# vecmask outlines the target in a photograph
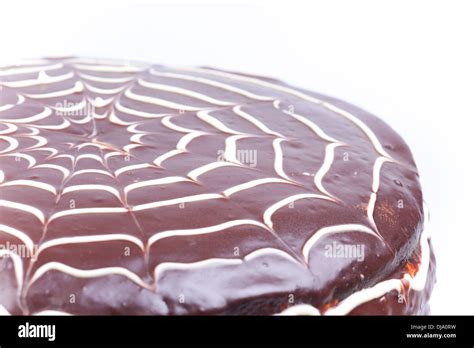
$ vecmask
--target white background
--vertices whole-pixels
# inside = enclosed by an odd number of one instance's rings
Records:
[[[78,55],[105,58],[135,59],[177,65],[204,65],[277,77],[296,85],[338,97],[363,107],[381,117],[400,133],[411,147],[420,170],[425,197],[431,209],[434,246],[438,261],[438,282],[432,297],[432,314],[474,314],[474,246],[473,209],[474,67],[474,2],[470,1],[282,1],[90,1],[2,1],[0,5],[0,55],[2,60],[13,58],[36,58],[51,55]]]

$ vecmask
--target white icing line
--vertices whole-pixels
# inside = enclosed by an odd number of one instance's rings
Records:
[[[61,75],[55,76],[50,76],[44,71],[40,71],[37,79],[22,80],[6,82],[0,82],[0,84],[12,88],[19,88],[36,86],[40,85],[51,84],[68,80],[74,77],[74,73],[72,72]]]
[[[97,208],[83,208],[71,209],[57,212],[50,217],[48,221],[48,224],[52,222],[52,221],[61,217],[69,216],[73,215],[90,214],[100,214],[121,213],[128,212],[127,208],[119,207],[101,207]]]
[[[379,283],[372,287],[358,291],[350,296],[345,300],[339,303],[336,307],[328,309],[325,313],[325,315],[344,315],[348,313],[354,309],[362,304],[370,301],[386,294],[393,290],[400,291],[401,284],[399,279],[391,279]]]
[[[104,150],[105,149],[110,149],[110,147],[102,144],[100,143],[89,142],[85,142],[75,146],[73,147],[80,150],[82,149],[89,146]]]
[[[130,151],[136,148],[142,147],[144,145],[136,144],[130,144],[128,145],[122,147],[124,148],[122,148],[124,152],[128,153],[132,152]]]
[[[199,132],[199,131],[183,127],[176,125],[175,124],[171,122],[172,117],[175,117],[173,116],[167,116],[161,119],[161,123],[168,128],[172,130],[174,130],[178,132],[187,133]]]
[[[13,58],[4,59],[6,58],[1,58],[0,63],[0,71],[3,70],[7,70],[12,68],[13,67],[17,68],[21,66],[22,67],[31,67],[35,65],[43,65],[50,64],[49,60],[44,59],[18,58]]]
[[[235,105],[234,103],[227,101],[219,100],[203,94],[194,91],[179,87],[168,85],[156,83],[149,82],[142,79],[138,79],[138,84],[144,87],[155,90],[169,92],[193,98],[212,104],[220,106],[228,106]]]
[[[49,184],[37,181],[29,180],[15,180],[7,182],[6,182],[0,185],[0,187],[15,186],[26,186],[40,189],[51,193],[54,195],[58,194],[57,193],[56,188]]]
[[[284,179],[276,178],[264,178],[262,179],[258,179],[246,182],[229,188],[222,192],[225,196],[229,197],[234,194],[242,191],[250,189],[257,186],[262,185],[273,183],[278,183],[294,185],[295,184]]]
[[[238,105],[233,107],[233,112],[251,123],[258,128],[263,132],[270,135],[276,136],[282,138],[284,138],[284,136],[277,132],[273,131],[267,127],[264,123],[260,121],[256,118],[248,113],[241,110],[241,107],[242,106]]]
[[[141,133],[143,134],[135,134],[130,137],[129,138],[130,142],[141,144],[143,144],[143,142],[141,140],[142,137],[148,134],[144,133]]]
[[[335,148],[343,145],[339,143],[332,143],[325,146],[325,156],[324,161],[322,165],[316,174],[314,178],[314,182],[317,188],[323,193],[329,196],[333,197],[333,195],[328,192],[323,186],[322,181],[324,177],[331,167],[334,159],[334,152]]]
[[[342,225],[337,225],[325,227],[320,229],[313,234],[305,243],[302,249],[302,253],[306,262],[308,263],[309,257],[310,252],[313,247],[319,240],[327,235],[335,233],[352,232],[359,232],[366,233],[375,237],[381,241],[381,237],[371,229],[363,225],[353,224],[346,224]]]
[[[390,158],[382,157],[378,157],[375,162],[374,164],[373,171],[373,177],[372,190],[375,194],[378,191],[380,183],[380,179],[381,169],[384,163],[387,162],[393,162]]]
[[[62,90],[55,92],[46,93],[38,94],[30,94],[24,93],[24,95],[30,98],[35,99],[44,99],[60,97],[69,95],[81,92],[84,90],[84,86],[81,81],[77,81],[73,87],[68,89]]]
[[[36,169],[52,169],[60,171],[63,175],[65,179],[66,178],[68,177],[70,172],[66,168],[59,166],[55,164],[40,164],[33,167]]]
[[[17,148],[18,148],[19,143],[15,138],[8,136],[2,136],[4,135],[0,136],[0,139],[4,140],[9,143],[9,146],[5,149],[1,151],[0,150],[0,154],[6,153],[16,149]]]
[[[80,78],[91,81],[105,83],[114,84],[131,82],[134,78],[135,77],[106,77],[90,75],[85,73],[80,73],[78,72],[77,74]]]
[[[12,153],[8,154],[4,154],[0,156],[14,157],[17,158],[21,158],[25,159],[28,163],[28,169],[32,167],[36,164],[36,159],[32,156],[27,154],[21,153]]]
[[[72,64],[74,68],[81,70],[99,72],[125,73],[137,73],[146,70],[146,68],[136,66],[128,65],[113,65],[91,64]]]
[[[16,94],[18,101],[14,104],[8,104],[0,105],[0,112],[6,111],[11,109],[15,107],[16,106],[23,104],[25,101],[25,97],[21,95],[17,94]],[[1,81],[0,84],[1,86]],[[0,134],[2,134],[1,132]]]
[[[131,211],[139,211],[167,206],[180,204],[181,203],[189,203],[206,200],[216,199],[220,199],[224,198],[222,195],[213,193],[208,194],[202,194],[196,195],[177,198],[168,200],[152,202],[139,205],[133,207]]]
[[[60,245],[77,244],[94,243],[108,241],[127,241],[132,243],[136,245],[143,251],[146,249],[142,241],[136,237],[126,234],[105,234],[103,235],[92,235],[84,236],[66,237],[54,239],[43,243],[37,250],[36,257],[43,251],[46,249]]]
[[[47,139],[41,136],[38,136],[28,135],[24,137],[28,138],[33,139],[37,141],[38,142],[34,145],[27,148],[28,149],[39,148],[47,144],[48,143]]]
[[[359,127],[367,136],[371,141],[374,147],[379,154],[390,159],[391,157],[383,148],[378,139],[370,128],[363,122],[355,116],[350,113],[327,102],[323,102],[322,105],[328,109],[348,119],[353,123]]]
[[[127,131],[131,133],[142,134],[153,134],[148,132],[137,130],[137,127],[141,126],[143,124],[137,123],[133,123],[133,124],[127,127]]]
[[[157,166],[161,167],[163,162],[170,158],[175,156],[186,152],[187,151],[177,149],[166,152],[162,155],[161,155],[154,160],[153,163]]]
[[[198,177],[208,172],[216,169],[219,168],[228,166],[241,167],[241,166],[235,163],[231,162],[221,161],[216,161],[218,162],[213,162],[202,166],[195,169],[191,171],[187,174],[188,177],[195,181],[197,181]]]
[[[73,155],[67,154],[60,154],[54,157],[57,158],[65,158],[70,160],[71,164],[74,164],[75,158]],[[65,143],[71,146],[69,147],[72,148],[74,147],[74,143]]]
[[[294,257],[284,251],[283,250],[269,247],[265,248],[258,249],[248,254],[244,257],[244,261],[248,262],[256,259],[263,256],[273,255],[274,256],[279,256],[285,259],[298,265],[301,265]]]
[[[111,157],[122,156],[124,156],[124,153],[123,152],[115,151],[111,151],[113,152],[109,152],[103,156],[106,161]]]
[[[64,119],[63,119],[61,124],[57,125],[35,125],[35,127],[39,129],[58,130],[64,129],[68,128],[71,124],[68,120]]]
[[[29,149],[29,151],[34,151],[49,152],[49,156],[47,158],[48,160],[54,158],[59,152],[58,150],[48,147],[43,147],[41,148]],[[8,156],[10,155],[5,155]],[[22,157],[21,155],[20,157]],[[26,157],[25,158],[26,160]],[[36,161],[35,162],[36,164]]]
[[[255,78],[226,72],[219,71],[203,68],[197,68],[181,67],[180,70],[207,74],[222,77],[229,79],[245,82],[279,91],[288,94],[293,95],[302,99],[310,101],[317,104],[321,104],[321,100],[310,96],[294,89]]]
[[[26,127],[29,131],[30,129],[30,133],[20,134],[20,136],[28,136],[39,135],[41,130],[37,129],[36,125],[25,125],[25,129]]]
[[[247,135],[234,135],[226,138],[225,143],[225,148],[224,157],[226,161],[235,163],[241,165],[243,164],[237,159],[237,141],[241,139],[251,137]]]
[[[191,263],[187,263],[169,262],[162,263],[156,266],[154,270],[154,274],[155,282],[158,282],[162,273],[171,270],[185,270],[185,271],[204,268],[211,266],[218,266],[239,265],[244,262],[240,259],[232,259],[216,258],[211,259],[207,259]]]
[[[298,194],[286,198],[274,204],[265,210],[263,217],[264,222],[271,230],[273,227],[273,223],[271,219],[274,213],[281,208],[290,204],[298,200],[305,199],[321,199],[330,201],[334,202],[334,199],[326,196],[314,194]]]
[[[33,73],[44,71],[55,70],[60,69],[64,66],[61,62],[56,64],[44,65],[38,66],[20,67],[12,68],[5,70],[0,70],[0,77],[10,76],[15,75]]]
[[[275,139],[274,139],[272,143],[275,154],[274,167],[275,172],[281,177],[289,181],[293,181],[288,177],[284,171],[283,166],[283,152],[281,146],[281,142],[285,141],[284,139],[279,138]]]
[[[33,254],[34,248],[34,243],[30,237],[25,233],[12,227],[2,224],[0,224],[0,231],[2,231],[17,238],[23,242],[26,246],[30,252],[32,254]]]
[[[167,114],[159,113],[153,113],[136,110],[128,107],[123,106],[120,102],[121,101],[117,101],[115,104],[115,108],[120,112],[139,117],[146,118],[159,118],[164,116]]]
[[[243,135],[244,133],[237,131],[234,130],[228,127],[219,120],[213,116],[210,115],[208,111],[203,110],[198,112],[197,113],[197,117],[209,124],[218,130],[225,133],[237,135]]]
[[[100,164],[104,164],[103,160],[100,156],[92,154],[81,154],[75,158],[75,162],[76,164],[82,159],[89,159],[94,160],[100,163]]]
[[[69,118],[70,122],[74,123],[75,124],[86,124],[92,121],[94,119],[90,116],[92,115],[87,114],[86,116],[81,119],[77,117],[71,118]]]
[[[34,168],[37,169],[51,169],[59,171],[63,174],[64,179],[69,176],[70,172],[69,170],[61,166],[52,164],[41,164],[39,165],[35,165]]]
[[[176,146],[177,150],[179,150],[183,152],[187,151],[187,145],[194,139],[204,135],[207,135],[207,133],[200,132],[197,132],[193,133],[189,133],[180,138]]]
[[[263,256],[270,255],[281,257],[299,265],[299,264],[292,256],[281,250],[273,248],[260,248],[246,255],[243,259],[223,258],[212,258],[189,263],[169,262],[162,263],[156,266],[154,272],[156,282],[158,282],[161,274],[170,270],[178,270],[189,271],[214,266],[218,267],[221,266],[230,266],[234,265],[236,266],[256,259]]]
[[[223,223],[217,225],[200,228],[193,229],[179,230],[174,230],[159,232],[151,236],[148,240],[148,248],[158,241],[167,238],[181,236],[189,236],[209,234],[222,231],[236,226],[249,225],[257,226],[262,228],[268,231],[267,226],[257,221],[245,219],[243,220],[234,220]]]
[[[165,185],[174,183],[185,182],[193,182],[193,181],[187,178],[177,176],[174,176],[170,177],[166,177],[162,178],[143,181],[131,184],[124,187],[124,193],[127,194],[131,191],[141,188],[145,187],[149,187],[159,185]]]
[[[115,177],[110,173],[108,172],[103,170],[93,169],[85,169],[83,170],[75,171],[75,172],[71,174],[71,178],[75,176],[87,174],[96,174],[105,175],[111,177]]]
[[[305,125],[321,138],[329,142],[340,143],[339,141],[333,138],[328,135],[315,123],[308,119],[304,116],[297,114],[293,112],[290,112],[286,110],[282,110],[285,114],[289,115],[296,119],[301,123]]]
[[[377,197],[376,193],[371,192],[370,197],[367,207],[367,216],[372,226],[378,231],[378,229],[374,219],[374,213],[375,205]]]
[[[0,119],[0,121],[4,122],[21,123],[31,123],[44,119],[48,117],[52,114],[52,110],[50,108],[46,107],[45,107],[43,111],[40,113],[36,115],[24,118],[6,119]]]
[[[71,192],[80,191],[86,191],[91,190],[104,191],[108,192],[112,194],[120,200],[121,200],[119,191],[113,187],[107,186],[108,185],[92,184],[83,184],[81,185],[76,185],[65,187],[62,192],[64,194]]]
[[[6,129],[2,130],[0,130],[0,135],[10,134],[13,133],[18,130],[18,127],[15,125],[11,123],[4,123],[3,125],[7,127]]]
[[[300,315],[310,315],[317,316],[321,315],[321,314],[318,309],[308,304],[299,304],[287,308],[281,312],[275,315],[289,316]]]
[[[115,88],[108,89],[100,88],[94,86],[86,83],[84,83],[85,88],[90,91],[94,93],[101,94],[111,95],[112,94],[117,94],[123,91],[127,86],[123,86]]]
[[[145,96],[137,94],[131,91],[131,89],[127,89],[124,94],[127,98],[138,101],[150,104],[164,107],[177,110],[192,111],[197,111],[203,108],[181,104],[158,98]]]
[[[32,314],[35,316],[71,316],[72,314],[63,311],[51,310],[45,310]]]
[[[87,98],[90,104],[97,108],[101,108],[109,105],[114,101],[114,97],[112,97],[104,99],[101,97],[96,96],[95,98]],[[118,93],[122,91],[123,89],[120,90],[115,92]],[[98,115],[96,114],[94,113],[94,115]],[[101,117],[104,118],[106,117]]]
[[[87,270],[75,268],[59,262],[50,262],[45,264],[38,268],[31,279],[29,286],[30,286],[34,283],[46,273],[52,271],[58,271],[63,273],[68,274],[77,278],[94,278],[112,275],[118,275],[123,276],[129,279],[138,285],[144,288],[148,289],[152,289],[153,287],[145,282],[135,273],[125,268],[121,267],[109,267],[94,269]]]
[[[43,225],[45,221],[45,218],[42,212],[38,209],[32,206],[24,204],[11,201],[5,200],[0,199],[0,206],[3,206],[9,208],[20,210],[35,216]]]
[[[376,160],[373,167],[373,173],[372,192],[367,207],[367,216],[370,222],[377,232],[378,234],[378,229],[376,223],[374,219],[374,214],[375,206],[377,198],[377,193],[380,185],[380,181],[381,169],[385,162],[392,162],[394,161],[390,158],[379,156]]]
[[[183,74],[164,72],[159,72],[152,68],[150,71],[150,74],[157,76],[184,80],[196,82],[219,88],[223,90],[229,91],[246,97],[251,99],[265,101],[269,101],[273,99],[272,97],[264,96],[255,94],[243,89],[227,84],[210,79]]]
[[[3,104],[5,105],[1,105],[0,108],[0,112],[6,111],[11,109],[16,106],[12,104]]]
[[[118,169],[114,172],[115,176],[117,177],[126,172],[141,169],[153,167],[149,164],[145,163],[142,164],[139,164],[126,166]]]

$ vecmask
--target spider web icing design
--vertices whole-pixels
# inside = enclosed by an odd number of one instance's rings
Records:
[[[2,240],[24,245],[31,257],[21,259],[13,252],[1,251],[12,256],[19,298],[25,312],[29,312],[25,300],[31,287],[56,271],[76,278],[87,279],[116,275],[150,291],[160,292],[160,280],[169,272],[225,266],[236,267],[261,257],[281,258],[308,271],[314,246],[325,236],[349,233],[364,234],[381,248],[387,248],[383,229],[377,225],[374,215],[382,182],[381,173],[386,163],[406,168],[412,166],[389,154],[374,130],[359,117],[332,102],[272,80],[203,68],[178,68],[88,59],[72,58],[37,62],[0,69],[0,233]],[[221,238],[232,235],[259,240],[237,255],[228,250],[217,250],[203,253],[186,250],[171,253],[162,251],[175,239],[198,242],[204,238]],[[323,214],[328,208],[347,212],[340,223],[323,220],[311,228],[301,228],[297,243],[285,231],[286,224],[293,221],[294,212]],[[356,157],[348,160],[361,164],[349,176],[338,173],[345,154]],[[337,188],[349,184],[359,188],[356,194]],[[102,250],[116,251],[117,258],[101,257]],[[242,154],[256,154],[253,164]],[[123,250],[129,250],[132,256],[122,257]],[[342,127],[327,127],[338,121]]]

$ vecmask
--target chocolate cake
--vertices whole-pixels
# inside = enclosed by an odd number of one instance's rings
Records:
[[[7,314],[205,315],[344,314],[429,314],[428,300],[435,281],[435,263],[429,240],[428,220],[415,163],[407,144],[388,125],[364,110],[337,99],[297,88],[274,79],[207,68],[186,68],[131,62],[58,57],[2,67],[0,76],[0,312]]]

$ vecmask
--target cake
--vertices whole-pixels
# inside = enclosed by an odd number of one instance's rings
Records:
[[[424,203],[417,168],[407,144],[386,123],[365,111],[340,100],[292,86],[275,79],[208,68],[174,67],[127,61],[66,57],[42,59],[1,67],[0,78],[0,313],[18,315],[66,314],[81,315],[357,315],[429,314],[429,297],[435,282],[435,261],[430,242],[428,213]]]

